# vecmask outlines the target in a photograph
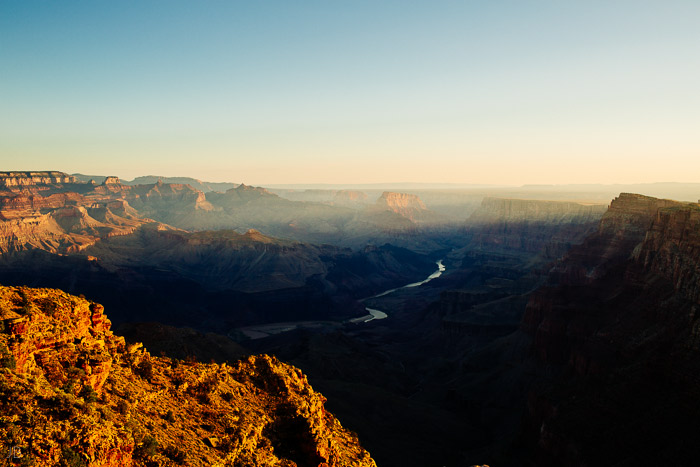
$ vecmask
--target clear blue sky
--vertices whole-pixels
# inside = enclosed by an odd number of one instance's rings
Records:
[[[700,1],[297,1],[56,1],[7,0],[0,2],[0,170],[47,169],[131,177],[143,174],[186,175],[208,180],[253,183],[362,183],[399,181],[503,184],[603,182],[700,181]]]

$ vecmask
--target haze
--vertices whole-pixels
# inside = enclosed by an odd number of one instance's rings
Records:
[[[126,179],[150,173],[253,184],[423,182],[500,184],[694,182],[699,175],[700,68],[697,59],[699,3],[690,1],[636,2],[375,2],[72,2],[68,3],[24,1],[0,4],[0,160],[3,170],[49,170],[116,175]]]

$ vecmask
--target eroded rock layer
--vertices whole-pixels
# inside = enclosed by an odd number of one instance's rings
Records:
[[[552,271],[547,285],[531,296],[521,328],[534,339],[532,349],[536,359],[547,370],[538,385],[533,386],[528,402],[530,443],[534,465],[693,465],[700,454],[697,443],[688,442],[688,435],[697,432],[700,415],[700,336],[700,268],[700,204],[657,199],[633,194],[623,194],[614,200],[601,221],[599,229],[571,251]]]
[[[257,466],[369,467],[376,465],[353,434],[345,430],[335,418],[325,410],[323,396],[313,390],[300,370],[263,355],[230,364],[205,364],[152,356],[139,344],[126,345],[124,339],[113,334],[101,305],[52,289],[34,289],[22,287],[0,287],[0,363],[0,443],[37,465],[128,466],[132,465]]]
[[[593,205],[568,202],[496,198],[487,197],[467,221],[468,230],[472,235],[472,246],[484,250],[499,250],[519,253],[538,253],[550,259],[555,259],[565,253],[571,245],[581,241],[589,233],[593,232],[606,209],[605,205]]]

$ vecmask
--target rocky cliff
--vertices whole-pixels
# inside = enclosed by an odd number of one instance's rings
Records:
[[[553,223],[563,223],[572,222],[579,223],[591,221],[598,221],[607,208],[602,205],[577,203],[573,202],[534,200],[486,197],[482,201],[481,206],[469,218],[469,224],[490,223],[501,221],[523,221]]]
[[[48,208],[59,209],[70,205],[87,208],[102,207],[115,202],[128,204],[131,216],[146,221],[153,220],[188,230],[212,230],[227,229],[242,232],[254,228],[272,236],[314,243],[330,243],[356,247],[369,243],[380,244],[387,241],[404,246],[426,245],[424,241],[415,240],[416,223],[426,226],[445,223],[444,217],[426,209],[417,197],[411,201],[387,193],[390,203],[379,207],[366,205],[364,192],[328,191],[326,202],[291,201],[280,197],[263,188],[244,185],[220,184],[219,188],[235,186],[225,192],[213,191],[205,192],[183,183],[166,183],[158,177],[145,177],[144,181],[156,178],[155,183],[142,184],[124,183],[117,177],[101,177],[101,183],[97,184],[88,176],[75,177],[59,172],[4,172],[0,178],[0,222],[12,218],[26,218],[50,214]],[[39,236],[28,241],[10,238],[20,226],[10,224],[0,236],[0,243],[4,242],[6,251],[38,248],[61,253],[78,250],[103,238],[88,231],[79,239],[67,239],[69,235],[83,232],[58,232],[52,227],[29,234],[17,231],[16,237]],[[48,198],[57,194],[67,198]]]
[[[0,188],[10,188],[8,189],[18,188],[41,185],[62,184],[67,184],[77,183],[77,178],[64,173],[56,171],[42,171],[36,172],[18,171],[16,172],[0,172]]]
[[[177,221],[184,216],[197,211],[211,211],[214,207],[207,201],[204,192],[195,189],[188,185],[178,184],[167,184],[159,181],[153,184],[143,185],[135,185],[129,188],[126,198],[144,217],[150,217],[163,222]]]
[[[80,251],[102,239],[114,236],[132,234],[137,227],[149,221],[138,217],[135,212],[125,200],[99,199],[94,196],[84,196],[74,192],[45,194],[21,192],[23,193],[6,193],[0,197],[0,254],[33,249],[40,249],[55,253],[64,253]]]
[[[571,202],[492,198],[483,198],[482,205],[467,219],[467,228],[472,236],[472,246],[483,249],[537,254],[550,259],[555,259],[566,252],[572,244],[582,241],[588,234],[593,232],[606,208],[602,205],[588,205]]]
[[[154,176],[141,176],[125,183],[129,185],[147,185],[156,183],[160,181],[166,184],[175,184],[188,185],[195,189],[205,193],[215,191],[224,192],[239,185],[235,183],[217,182],[207,182],[188,177],[172,177]]]
[[[700,205],[656,199],[639,195],[623,194],[614,200],[602,219],[598,230],[572,249],[552,270],[547,285],[531,296],[521,328],[533,338],[533,355],[546,370],[539,384],[533,387],[529,400],[529,434],[534,449],[532,458],[537,465],[652,465],[665,462],[677,465],[692,465],[700,454],[697,445],[684,442],[689,432],[695,432],[700,410],[697,400],[700,395],[700,335],[698,319],[700,271]]]
[[[352,190],[340,190],[334,193],[333,200],[333,204],[335,204],[353,207],[360,207],[367,203],[368,195],[362,191]]]
[[[384,192],[376,202],[375,207],[379,209],[392,211],[413,221],[420,219],[427,209],[425,205],[417,195],[412,194],[389,192]]]
[[[126,186],[116,177],[106,177],[100,185],[78,181],[75,177],[59,172],[0,172],[0,254],[33,249],[38,249],[61,254],[81,251],[102,239],[114,236],[131,234],[142,224],[153,222],[150,217],[168,220],[176,220],[193,212],[213,210],[203,193],[186,185],[156,183],[151,185]]]
[[[267,466],[369,467],[376,465],[353,434],[345,430],[335,418],[324,409],[325,398],[311,388],[305,376],[297,369],[264,355],[229,364],[205,364],[152,356],[138,344],[126,345],[124,339],[114,335],[100,305],[53,289],[33,289],[21,287],[0,287],[0,360],[2,364],[0,386],[0,442],[25,465],[145,466],[168,465],[212,466],[216,465]]]

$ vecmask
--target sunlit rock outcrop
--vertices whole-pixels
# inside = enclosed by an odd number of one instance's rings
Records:
[[[212,466],[217,465],[265,466],[374,467],[375,463],[359,443],[356,436],[344,429],[336,419],[324,409],[325,398],[313,390],[300,370],[263,355],[230,364],[205,364],[152,356],[139,344],[126,345],[124,339],[114,335],[100,305],[53,289],[34,289],[22,287],[0,287],[0,363],[0,443],[37,465],[137,466],[166,465]]]

